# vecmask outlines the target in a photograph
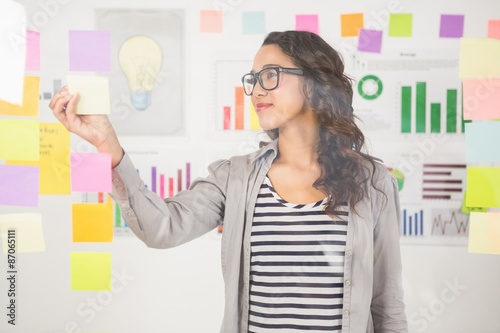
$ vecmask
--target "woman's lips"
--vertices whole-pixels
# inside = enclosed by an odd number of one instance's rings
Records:
[[[256,112],[259,112],[271,106],[273,104],[267,103],[258,103],[256,106]]]

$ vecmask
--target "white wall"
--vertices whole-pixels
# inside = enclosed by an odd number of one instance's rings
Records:
[[[116,237],[111,244],[78,244],[71,241],[71,203],[80,200],[79,194],[65,197],[46,196],[41,198],[40,207],[31,211],[42,212],[47,250],[43,253],[23,254],[19,256],[19,324],[16,328],[6,324],[5,316],[0,321],[0,332],[45,333],[80,332],[159,332],[218,332],[223,306],[223,283],[220,269],[219,236],[215,231],[181,247],[165,251],[148,249],[132,235]],[[187,136],[178,138],[122,137],[125,149],[151,145],[180,149],[198,149],[206,154],[200,158],[206,164],[213,159],[242,152],[252,139],[228,136],[227,140],[211,139],[207,126],[213,103],[213,73],[215,60],[235,58],[250,60],[265,36],[240,36],[240,15],[242,11],[265,10],[267,15],[267,31],[293,29],[295,14],[320,14],[320,31],[329,42],[342,46],[353,41],[339,39],[339,13],[364,12],[367,20],[384,23],[383,13],[393,1],[278,1],[221,1],[235,8],[225,13],[225,31],[223,35],[204,35],[198,33],[198,10],[213,9],[216,1],[147,0],[126,2],[118,0],[25,0],[20,2],[26,5],[29,19],[41,12],[49,12],[49,21],[37,27],[42,36],[42,51],[41,92],[52,90],[52,79],[64,79],[68,72],[67,31],[71,29],[95,29],[93,13],[95,8],[184,8],[186,12],[186,102]],[[403,241],[402,250],[407,311],[411,333],[494,333],[500,331],[500,319],[497,314],[500,304],[500,257],[468,254],[466,244],[454,246],[411,244]],[[113,269],[116,273],[112,293],[70,291],[69,253],[73,251],[109,251],[113,253]],[[433,18],[442,13],[466,14],[466,35],[475,37],[486,36],[485,27],[471,22],[492,18],[490,12],[499,13],[500,5],[497,0],[459,1],[418,1],[401,0],[396,3],[409,12],[424,14]],[[435,36],[417,34],[413,39],[397,39],[397,45],[384,40],[384,47],[412,48],[416,47],[458,50],[457,40],[436,40]],[[411,140],[397,144],[378,137],[370,143],[374,152],[410,152],[417,144]],[[433,154],[448,153],[463,155],[463,138],[457,137],[440,145]],[[41,121],[55,121],[44,99],[41,104]],[[415,31],[425,32],[430,21],[416,20]],[[0,299],[4,299],[5,279],[0,278]],[[10,207],[0,207],[0,213],[20,211]],[[79,139],[73,138],[73,149],[79,147]],[[1,268],[6,257],[0,254]]]

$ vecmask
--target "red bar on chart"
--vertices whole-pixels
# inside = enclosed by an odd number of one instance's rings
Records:
[[[98,203],[103,203],[104,201],[104,194],[103,192],[99,192],[98,195]]]
[[[191,165],[190,163],[186,163],[186,189],[189,189],[190,185],[191,177]]]
[[[235,130],[243,130],[244,128],[244,88],[242,87],[235,87]]]
[[[165,176],[162,174],[160,174],[160,196],[163,200],[165,197]]]
[[[177,192],[183,191],[182,190],[182,170],[180,169],[178,169],[177,174]]]
[[[231,118],[231,107],[229,106],[224,106],[224,108],[223,113],[224,111],[223,117],[224,115],[223,122],[223,129],[226,130],[230,130],[231,128],[231,122],[230,124]]]
[[[156,193],[156,181],[157,177],[156,172],[157,174],[157,169],[156,167],[152,167],[152,171],[151,186],[151,191]]]
[[[170,177],[169,178],[169,197],[173,197],[174,195],[174,178]]]

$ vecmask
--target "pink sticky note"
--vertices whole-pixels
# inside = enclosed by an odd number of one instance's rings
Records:
[[[28,30],[26,33],[26,71],[40,71],[40,33],[35,31]]]
[[[318,15],[296,15],[296,31],[308,31],[317,34],[319,34],[319,32]]]
[[[107,31],[89,31],[71,30],[69,34],[70,70],[73,71],[92,71],[109,72],[111,68],[110,33]]]
[[[38,206],[39,183],[40,175],[40,168],[37,166],[2,165],[0,166],[0,205],[25,206],[34,207]]]
[[[463,101],[464,119],[469,120],[477,120],[500,119],[500,79],[477,79],[463,80]]]
[[[382,44],[382,31],[376,30],[360,29],[359,33],[358,44],[358,51],[369,52],[380,53]]]
[[[500,39],[500,20],[489,20],[488,23],[488,38],[491,38]]]
[[[111,155],[107,154],[91,153],[71,153],[71,185],[72,191],[79,192],[111,192],[111,176],[112,172],[111,163]]]
[[[200,32],[205,33],[223,33],[223,12],[220,10],[200,10]]]

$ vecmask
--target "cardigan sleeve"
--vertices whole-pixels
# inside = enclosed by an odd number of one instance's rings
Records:
[[[374,268],[373,291],[371,310],[375,333],[404,333],[408,331],[403,298],[404,296],[402,285],[402,267],[400,251],[400,234],[399,230],[400,222],[400,206],[396,180],[383,166],[376,170],[379,174],[377,188],[384,193],[376,192],[373,210],[379,211],[373,215],[376,217],[374,229]]]
[[[136,236],[144,242],[148,247],[157,248],[170,248],[187,242],[204,234],[217,227],[223,218],[224,213],[229,164],[228,160],[220,160],[212,163],[208,169],[209,173],[207,177],[194,180],[189,189],[178,193],[173,197],[163,200],[155,193],[146,188],[139,176],[129,156],[125,154],[121,162],[112,172],[112,190],[110,194],[113,199],[120,207],[124,219]]]

